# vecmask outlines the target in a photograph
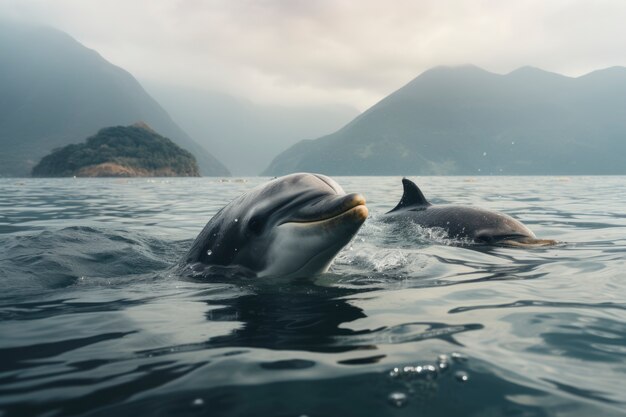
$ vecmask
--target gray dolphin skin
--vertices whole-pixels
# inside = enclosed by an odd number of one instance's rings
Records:
[[[183,260],[188,265],[196,264],[243,267],[259,276],[298,276],[313,275],[325,272],[336,255],[354,236],[369,214],[364,199],[360,194],[348,194],[331,178],[319,174],[299,173],[274,179],[238,197],[223,208],[210,220],[196,239]]]
[[[402,181],[404,189],[403,195],[398,205],[382,217],[384,221],[408,220],[425,228],[439,228],[444,229],[450,238],[469,239],[477,243],[490,245],[527,247],[553,245],[557,242],[552,240],[537,239],[534,233],[519,221],[503,213],[476,207],[455,205],[433,205],[427,201],[423,194],[416,184],[405,178]]]

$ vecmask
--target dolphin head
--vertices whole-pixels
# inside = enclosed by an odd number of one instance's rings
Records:
[[[534,233],[525,225],[516,219],[503,213],[479,208],[465,208],[464,213],[465,221],[474,226],[471,237],[478,243],[498,246],[521,247],[535,247],[552,245],[556,244],[556,241],[547,239],[538,239]]]
[[[326,271],[335,256],[354,236],[369,214],[364,199],[360,194],[348,194],[331,178],[316,174],[300,173],[274,179],[240,196],[223,208],[209,221],[192,246],[185,259],[186,263],[200,263],[208,265],[239,266],[252,271],[258,276],[276,275],[282,276],[319,274]]]
[[[484,209],[472,207],[464,207],[462,211],[465,220],[470,226],[471,236],[475,242],[489,245],[506,246],[522,246],[522,242],[529,242],[538,240],[534,233],[521,222],[506,214]]]

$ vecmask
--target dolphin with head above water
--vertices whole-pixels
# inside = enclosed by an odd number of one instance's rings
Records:
[[[383,216],[384,221],[408,220],[425,228],[440,228],[446,231],[450,238],[467,239],[477,243],[507,246],[542,246],[556,244],[554,240],[537,239],[534,233],[527,227],[519,221],[503,213],[471,206],[447,205],[433,205],[428,202],[417,185],[404,177],[402,181],[404,189],[403,195],[398,205]]]
[[[368,216],[364,198],[358,194],[348,194],[331,178],[319,174],[299,173],[274,179],[238,197],[219,211],[207,224],[192,245],[183,260],[186,265],[196,264],[243,267],[259,276],[298,276],[319,274],[326,271],[336,255],[354,236]]]

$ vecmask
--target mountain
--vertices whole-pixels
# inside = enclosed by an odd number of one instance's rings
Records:
[[[336,175],[446,175],[503,174],[507,175],[548,174],[626,174],[626,68],[618,67],[597,71],[576,79],[530,67],[524,67],[505,75],[494,74],[473,66],[438,67],[425,72],[363,113],[337,132],[315,140],[301,141],[276,157],[264,173],[269,176],[298,171],[313,171]]]
[[[200,175],[196,160],[192,154],[178,146],[169,139],[161,136],[144,123],[140,122],[130,126],[117,126],[100,129],[97,134],[88,138],[85,143],[67,145],[54,151],[45,157],[33,168],[32,175],[36,177],[66,177],[70,176],[87,177],[151,177],[196,176]]]
[[[357,116],[358,112],[355,108],[339,105],[278,106],[257,104],[245,99],[215,92],[177,87],[142,81],[146,88],[180,124],[193,137],[227,165],[235,175],[258,175],[272,160],[278,154],[300,140],[314,138],[333,132]]]
[[[102,58],[98,53],[83,46],[68,35],[52,28],[22,25],[0,20],[0,147],[0,176],[27,176],[37,161],[55,148],[79,141],[106,126],[127,125],[141,119],[195,155],[203,175],[228,175],[228,171],[222,164],[178,127],[156,101],[150,97],[132,75]]]

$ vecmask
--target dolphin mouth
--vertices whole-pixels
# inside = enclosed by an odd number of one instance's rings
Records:
[[[549,246],[557,245],[559,243],[555,240],[547,239],[540,239],[528,237],[514,237],[500,240],[496,243],[497,246],[514,247],[529,248]]]
[[[304,224],[309,225],[325,223],[342,219],[352,218],[357,221],[364,222],[369,214],[366,204],[365,198],[359,194],[350,194],[332,202],[332,204],[322,213],[317,213],[313,216],[303,216],[303,218],[294,218],[284,222],[282,224]]]
[[[324,224],[351,219],[357,222],[362,223],[367,219],[369,212],[367,208],[364,204],[360,204],[334,216],[325,218],[318,220],[313,221],[297,222],[288,222],[291,223],[296,223],[306,225]]]

